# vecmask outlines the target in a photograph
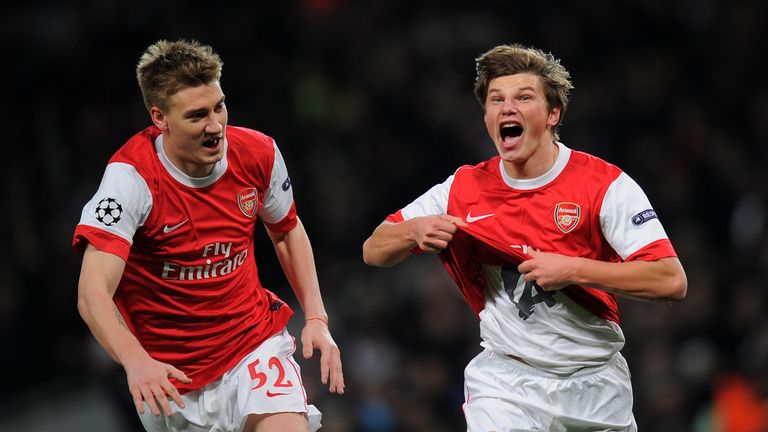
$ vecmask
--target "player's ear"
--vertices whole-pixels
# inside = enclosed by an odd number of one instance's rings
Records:
[[[153,106],[150,110],[150,114],[152,121],[159,130],[163,131],[167,130],[168,126],[167,122],[167,118],[164,112],[160,108]]]
[[[551,127],[555,127],[559,122],[560,120],[561,108],[559,107],[554,107],[550,110],[547,121],[547,125]]]

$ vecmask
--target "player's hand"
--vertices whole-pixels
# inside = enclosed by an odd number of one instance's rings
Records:
[[[457,226],[466,226],[466,223],[460,218],[449,215],[430,215],[432,216],[419,217],[412,219],[412,225],[411,234],[417,245],[423,251],[436,253],[441,251],[446,248],[457,230]]]
[[[321,382],[324,384],[329,384],[329,392],[334,393],[343,394],[345,386],[339,349],[332,337],[325,321],[317,318],[307,320],[301,335],[301,339],[303,348],[303,355],[305,359],[311,358],[315,349],[319,349],[321,354],[320,360],[321,372]]]
[[[534,282],[540,287],[546,291],[553,291],[561,289],[568,285],[573,283],[574,266],[576,258],[554,253],[549,253],[537,251],[530,248],[528,253],[532,258],[521,263],[518,267],[518,271],[523,275],[523,279],[528,282]]]
[[[130,392],[133,398],[137,411],[142,414],[144,413],[144,402],[146,402],[153,414],[158,417],[162,412],[168,417],[173,414],[168,399],[172,399],[179,407],[184,408],[184,403],[177,388],[171,384],[168,377],[172,377],[181,382],[186,383],[192,382],[185,374],[173,366],[153,359],[145,353],[137,353],[129,359],[123,362],[127,377]]]

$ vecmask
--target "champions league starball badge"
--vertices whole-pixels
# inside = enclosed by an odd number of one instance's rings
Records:
[[[98,221],[107,226],[112,226],[116,224],[121,220],[122,210],[121,204],[113,198],[104,198],[96,205],[95,214]]]

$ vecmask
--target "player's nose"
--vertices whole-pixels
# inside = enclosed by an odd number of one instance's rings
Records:
[[[208,134],[214,135],[219,134],[223,131],[224,125],[217,116],[213,115],[208,117],[206,124],[205,131]]]
[[[511,114],[516,112],[516,106],[513,100],[509,99],[505,99],[505,100],[502,105],[502,112],[505,114]]]

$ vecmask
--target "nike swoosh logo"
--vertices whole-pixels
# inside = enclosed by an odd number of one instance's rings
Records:
[[[266,391],[266,396],[269,397],[274,397],[276,396],[287,395],[291,393],[274,393],[269,390]]]
[[[186,219],[178,224],[171,226],[170,227],[166,224],[163,229],[163,232],[167,234],[177,229],[186,223],[189,219]]]
[[[495,216],[495,214],[487,214],[473,217],[471,214],[471,211],[469,211],[466,217],[466,222],[471,223],[490,217]]]

